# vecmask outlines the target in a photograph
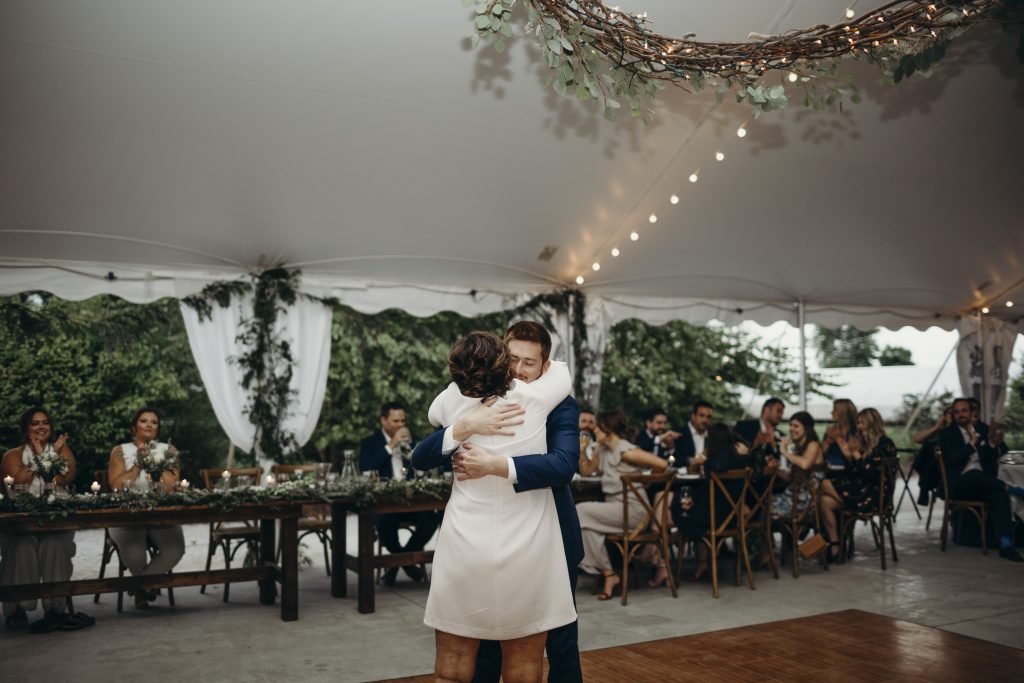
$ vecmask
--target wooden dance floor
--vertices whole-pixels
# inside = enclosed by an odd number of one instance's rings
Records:
[[[581,656],[584,678],[588,683],[694,682],[798,681],[865,682],[924,680],[939,683],[987,680],[1017,680],[1024,668],[1024,651],[858,610],[845,611],[585,652]],[[388,683],[429,683],[433,677],[428,674],[409,678],[394,679]]]

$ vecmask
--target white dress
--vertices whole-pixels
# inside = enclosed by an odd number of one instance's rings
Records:
[[[549,630],[577,620],[556,509],[550,488],[516,493],[509,478],[490,476],[464,481],[455,480],[434,553],[433,570],[424,623],[440,631],[466,637],[493,640],[514,639]],[[515,380],[509,392],[495,404],[519,403],[525,410],[524,423],[515,428],[515,436],[473,436],[468,441],[502,457],[547,452],[546,421],[548,415],[570,392],[571,382],[566,364],[554,361],[546,373],[530,384]],[[436,426],[453,424],[466,412],[479,404],[481,399],[464,397],[453,382],[434,400],[429,412],[430,422]]]

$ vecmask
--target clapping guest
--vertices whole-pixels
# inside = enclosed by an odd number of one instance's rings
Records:
[[[705,452],[705,445],[709,426],[713,418],[713,406],[706,401],[698,400],[694,404],[689,421],[674,441],[675,449],[676,467],[688,467],[694,457]]]
[[[832,416],[833,424],[827,429],[825,438],[822,445],[825,455],[825,460],[831,473],[831,477],[847,469],[849,458],[846,454],[852,450],[860,450],[858,427],[858,413],[855,405],[850,399],[838,399],[833,402]]]
[[[883,465],[885,459],[897,456],[895,443],[885,434],[884,423],[878,411],[872,408],[866,408],[857,415],[858,439],[837,439],[836,443],[842,448],[842,453],[848,464],[846,476],[836,479],[827,479],[822,484],[819,505],[831,543],[830,554],[834,559],[838,546],[838,528],[836,516],[841,509],[858,512],[878,509],[879,497],[885,494],[879,490],[879,470]]]
[[[73,569],[71,559],[75,553],[74,532],[48,532],[32,534],[4,534],[0,539],[0,585],[14,585],[69,580]],[[52,420],[48,412],[41,408],[32,408],[22,415],[19,422],[20,446],[6,452],[3,456],[0,476],[12,478],[15,485],[30,485],[36,477],[36,459],[42,457],[63,459],[63,464],[55,466],[64,473],[53,476],[53,483],[58,486],[67,486],[74,480],[76,469],[75,457],[67,443],[69,435],[63,434],[55,440]],[[43,598],[44,618],[32,625],[33,630],[40,632],[81,627],[92,623],[92,619],[82,614],[67,615],[63,598]],[[6,601],[3,606],[7,627],[12,630],[29,627],[27,612],[35,609],[36,600]]]
[[[918,474],[918,482],[919,488],[918,503],[926,506],[929,502],[929,493],[940,485],[940,474],[935,457],[935,449],[938,443],[938,434],[952,423],[952,408],[946,408],[933,426],[916,432],[912,437],[913,442],[922,446],[914,458],[912,467]]]
[[[605,544],[605,534],[623,532],[623,490],[620,475],[639,472],[646,468],[656,471],[664,471],[668,463],[652,453],[639,448],[625,439],[627,426],[623,415],[615,412],[603,412],[597,416],[595,432],[598,446],[594,458],[602,472],[601,487],[605,497],[604,501],[578,503],[577,509],[583,536],[584,558],[580,565],[582,570],[592,574],[600,574],[604,577],[603,590],[598,596],[598,600],[608,600],[620,589],[621,579],[613,568]],[[638,524],[646,516],[643,504],[631,495],[627,502],[629,525]],[[659,569],[653,584],[660,584],[668,577],[663,558],[658,560]]]
[[[150,456],[167,451],[167,445],[157,441],[160,428],[160,417],[154,408],[144,407],[136,410],[131,419],[132,441],[113,447],[108,464],[108,479],[111,489],[118,490],[143,486],[148,488],[151,483],[166,491],[172,490],[178,480],[180,463],[169,463],[170,467],[162,468],[154,483],[151,474],[143,464]],[[117,547],[121,561],[134,576],[169,573],[183,556],[185,548],[182,526],[161,526],[109,528],[109,535]],[[136,608],[145,609],[159,595],[158,591],[140,590],[134,595]],[[147,549],[150,544],[157,549],[151,558],[147,558]]]
[[[586,476],[598,473],[597,469],[593,464],[592,460],[596,445],[595,437],[596,421],[596,413],[588,406],[581,406],[579,417],[579,436],[580,448],[578,470],[581,475]]]
[[[646,427],[638,432],[636,438],[636,447],[656,455],[661,458],[666,459],[674,447],[674,440],[679,434],[668,429],[668,416],[665,410],[661,408],[655,408],[648,411],[644,419]]]

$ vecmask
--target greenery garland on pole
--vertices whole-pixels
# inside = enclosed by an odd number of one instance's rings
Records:
[[[572,373],[574,380],[576,396],[583,397],[583,377],[588,358],[587,352],[588,348],[585,315],[586,295],[581,291],[567,288],[558,291],[540,294],[508,311],[510,321],[523,317],[534,317],[550,331],[558,331],[550,312],[561,313],[567,316],[571,327],[573,359]]]
[[[646,12],[635,14],[596,0],[523,0],[527,13],[526,34],[534,33],[551,71],[547,82],[557,93],[600,102],[606,118],[612,119],[626,101],[633,116],[651,119],[653,97],[667,82],[694,93],[712,86],[720,102],[729,91],[752,107],[755,119],[762,112],[784,109],[790,100],[786,87],[802,87],[804,105],[817,109],[843,100],[860,101],[852,80],[837,74],[842,58],[866,58],[883,70],[886,82],[895,83],[917,71],[926,75],[941,60],[950,41],[972,25],[994,21],[1020,36],[1016,55],[1024,63],[1024,0],[978,0],[954,1],[904,0],[889,2],[858,17],[848,8],[843,23],[819,25],[770,36],[751,33],[748,43],[697,42],[692,34],[676,37],[662,35],[650,30]],[[482,41],[502,53],[513,32],[510,20],[516,0],[463,0],[467,6],[476,5],[474,46]]]
[[[184,298],[183,303],[194,309],[201,320],[211,320],[213,304],[227,308],[234,297],[252,293],[253,300],[252,315],[241,320],[237,342],[245,351],[234,360],[243,371],[242,386],[251,393],[245,411],[255,429],[254,441],[258,452],[267,458],[280,462],[298,447],[294,435],[284,428],[284,420],[294,399],[294,392],[290,386],[293,375],[294,361],[289,340],[278,337],[275,330],[278,315],[295,303],[299,296],[308,296],[297,291],[301,271],[276,266],[252,274],[249,281],[242,280],[211,283],[198,294]]]

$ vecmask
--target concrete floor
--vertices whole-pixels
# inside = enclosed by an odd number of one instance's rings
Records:
[[[153,683],[192,681],[363,681],[426,673],[433,667],[433,632],[421,624],[428,588],[402,579],[392,588],[380,587],[376,614],[359,615],[353,598],[331,599],[320,548],[307,539],[304,554],[314,561],[300,572],[300,620],[281,623],[278,609],[259,605],[255,584],[233,584],[230,604],[221,603],[221,586],[210,586],[205,596],[195,588],[178,589],[174,609],[161,599],[156,608],[142,613],[129,606],[120,615],[115,611],[116,595],[105,595],[97,606],[88,598],[76,598],[76,608],[97,617],[95,628],[40,636],[0,631],[0,658],[4,680],[47,680],[38,662],[51,660],[58,651],[64,667],[63,681],[106,681],[112,678]],[[757,590],[734,586],[728,569],[717,601],[712,597],[709,583],[683,584],[677,600],[664,588],[631,590],[628,606],[596,600],[590,593],[594,581],[582,576],[577,596],[580,619],[580,647],[587,650],[840,610],[856,608],[1024,649],[1024,566],[954,545],[945,553],[939,552],[937,523],[927,533],[906,502],[895,529],[900,561],[883,573],[868,530],[861,526],[856,534],[859,553],[852,561],[825,572],[816,564],[804,563],[799,580],[794,580],[786,567],[777,581],[766,571],[756,572]],[[102,538],[100,531],[78,534],[75,579],[97,576]],[[201,569],[205,560],[206,527],[186,527],[187,552],[180,569]],[[350,518],[350,552],[354,552],[354,518]],[[349,596],[355,595],[355,576],[349,573]]]

